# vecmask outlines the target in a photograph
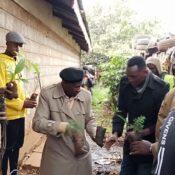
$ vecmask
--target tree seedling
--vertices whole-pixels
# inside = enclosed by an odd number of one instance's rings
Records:
[[[142,130],[144,126],[145,118],[145,116],[141,116],[143,115],[139,116],[138,118],[134,119],[134,121],[132,125],[133,126],[133,130],[136,132],[138,132]]]
[[[129,142],[141,140],[141,136],[142,136],[141,132],[144,126],[145,118],[145,116],[142,116],[142,115],[134,119],[133,123],[129,125],[127,122],[127,120],[123,117],[119,115],[117,116],[122,119],[125,124],[126,122],[127,128],[126,140],[130,141]]]
[[[82,154],[87,153],[86,146],[85,148],[84,141],[84,137],[82,131],[83,133],[83,128],[79,122],[74,120],[70,120],[69,123],[68,127],[68,131],[67,133],[72,139],[72,140],[74,146],[75,156],[78,156]]]
[[[21,51],[17,53],[17,59],[18,61],[15,67],[16,68],[9,67],[8,72],[9,70],[10,77],[11,77],[9,82],[6,85],[6,98],[10,99],[17,98],[18,98],[17,87],[17,85],[15,81],[18,80],[22,81],[22,82],[26,83],[29,81],[26,79],[22,78],[21,72],[25,69],[29,71],[33,69],[35,74],[38,75],[39,75],[39,68],[38,64],[34,63],[33,63],[28,59],[26,59],[24,53],[22,49]],[[35,93],[32,97],[30,98],[34,100],[35,97],[35,100],[37,96]]]
[[[145,116],[141,116],[137,117],[135,120],[134,118],[133,124],[130,125],[128,131],[127,140],[130,142],[134,141],[138,141],[142,139],[142,134],[141,132],[144,126],[145,118]]]
[[[73,132],[82,132],[83,128],[79,122],[74,120],[71,120],[67,123],[69,123],[69,127],[72,131]]]

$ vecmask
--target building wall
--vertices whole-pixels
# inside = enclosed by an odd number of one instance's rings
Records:
[[[12,30],[17,31],[24,35],[26,39],[26,43],[24,46],[24,50],[27,58],[40,65],[40,77],[42,86],[46,86],[50,84],[55,83],[59,81],[59,71],[65,67],[72,66],[80,66],[80,49],[76,42],[72,38],[68,33],[66,29],[62,27],[60,20],[52,15],[52,7],[48,3],[43,0],[0,0],[0,50],[2,53],[5,49],[5,36],[7,32]],[[29,83],[24,86],[29,95],[37,89],[39,89],[38,82],[34,77],[33,73],[27,72],[23,75],[29,79]],[[26,119],[26,123],[27,135],[31,130],[31,120],[34,110],[30,110],[30,114]]]

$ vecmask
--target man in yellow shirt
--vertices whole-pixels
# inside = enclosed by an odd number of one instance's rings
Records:
[[[16,168],[17,170],[18,163],[19,151],[23,144],[24,138],[24,130],[25,122],[24,118],[26,113],[26,108],[32,108],[36,107],[36,101],[33,101],[25,97],[25,95],[21,86],[19,80],[15,80],[15,84],[17,85],[17,96],[18,97],[14,98],[13,94],[7,96],[6,101],[6,111],[7,117],[6,140],[7,142],[5,152],[3,156],[2,167],[2,171],[3,175],[7,175],[8,161],[10,166],[10,171],[12,175],[16,175],[17,173]],[[1,53],[0,56],[0,87],[6,87],[6,84],[10,82],[11,77],[9,71],[9,69],[13,69],[15,68],[17,56],[16,53],[19,52],[19,47],[22,47],[25,42],[24,37],[20,34],[16,32],[12,31],[13,32],[8,32],[6,35],[6,48],[5,53]]]

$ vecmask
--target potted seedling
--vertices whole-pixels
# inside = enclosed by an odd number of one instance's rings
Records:
[[[130,142],[134,141],[138,141],[141,140],[142,135],[141,132],[144,126],[145,118],[146,117],[142,115],[134,119],[132,124],[128,124],[127,120],[123,117],[119,115],[118,114],[119,119],[120,117],[126,125],[127,134],[126,135],[126,140],[128,140]]]
[[[10,81],[6,84],[6,98],[10,99],[17,98],[18,98],[17,87],[17,85],[15,81],[18,80],[23,81],[21,82],[27,83],[28,81],[27,79],[23,79],[21,74],[24,69],[29,70],[33,69],[37,75],[38,73],[39,75],[39,69],[38,64],[33,63],[28,59],[25,58],[24,53],[22,50],[21,52],[17,53],[18,62],[17,63],[14,69],[11,67],[9,67],[9,71],[8,69],[11,79],[10,77]],[[36,94],[31,94],[33,95],[29,98],[32,100],[32,99],[35,100],[37,96]]]
[[[125,138],[129,143],[133,141],[137,141],[141,140],[141,135],[142,137],[141,130],[142,130],[144,126],[145,116],[139,116],[138,118],[134,119],[134,120],[133,124],[131,124],[129,125],[127,120],[125,120],[127,119],[119,115],[118,116],[125,124],[127,129],[126,129],[127,131],[126,138]],[[116,142],[115,138],[114,138],[112,139],[111,139],[105,143],[105,147],[108,149]]]
[[[126,141],[127,140],[130,142],[136,141],[140,141],[142,138],[142,134],[141,132],[144,126],[145,118],[145,116],[142,116],[142,115],[134,119],[133,124],[129,125],[129,127],[127,129],[127,133],[128,133],[126,137]]]
[[[66,134],[70,136],[72,140],[74,146],[75,156],[78,156],[87,152],[87,150],[84,144],[84,139],[83,130],[84,130],[80,123],[79,122],[74,120],[70,120],[69,123],[68,128],[69,126],[68,132]]]

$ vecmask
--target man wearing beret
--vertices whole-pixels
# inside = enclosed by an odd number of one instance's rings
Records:
[[[91,97],[90,93],[81,87],[84,74],[83,70],[78,68],[69,67],[64,69],[60,72],[60,76],[62,80],[60,83],[53,85],[42,90],[40,96],[39,103],[34,116],[33,121],[33,127],[34,131],[48,135],[44,148],[41,162],[40,171],[40,175],[91,175],[92,173],[91,158],[90,149],[86,139],[84,130],[86,130],[92,139],[94,139],[96,134],[96,124],[94,119],[91,114]]]
[[[19,152],[20,148],[23,146],[24,138],[25,119],[26,113],[26,108],[32,108],[36,107],[36,101],[31,100],[26,98],[25,95],[23,88],[20,83],[19,80],[14,80],[13,82],[16,87],[16,91],[14,94],[12,90],[10,94],[6,94],[6,101],[5,99],[6,107],[6,115],[8,123],[7,124],[6,133],[6,137],[5,139],[7,143],[5,148],[5,152],[3,156],[2,165],[2,174],[5,175],[7,174],[8,164],[10,165],[10,169],[11,175],[16,175],[17,173],[18,162]],[[6,48],[5,52],[0,54],[0,88],[6,88],[6,85],[12,83],[9,83],[11,79],[10,70],[15,70],[16,62],[18,61],[17,58],[17,54],[19,51],[20,47],[22,47],[25,42],[25,40],[23,36],[19,33],[14,31],[11,31],[6,34]],[[18,79],[17,77],[14,78]],[[16,75],[19,76],[21,75]]]

